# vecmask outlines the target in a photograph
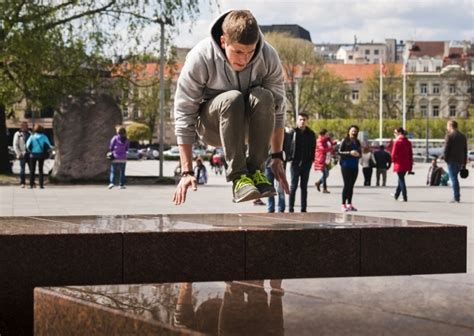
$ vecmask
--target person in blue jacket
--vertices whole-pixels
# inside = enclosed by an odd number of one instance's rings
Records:
[[[44,133],[44,129],[42,125],[36,124],[34,128],[34,133],[27,139],[26,147],[30,153],[30,184],[29,188],[31,189],[35,187],[35,177],[36,163],[38,163],[39,181],[40,188],[44,190],[44,174],[43,170],[44,164],[44,160],[49,157],[49,151],[53,148],[48,138]]]

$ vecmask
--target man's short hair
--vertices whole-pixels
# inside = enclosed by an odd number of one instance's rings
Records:
[[[453,120],[449,120],[448,123],[453,129],[457,129],[458,128],[458,124],[457,121]]]
[[[319,135],[323,136],[324,135],[328,132],[327,129],[323,128],[322,128],[319,133]]]
[[[225,18],[222,25],[223,36],[225,37],[228,44],[237,43],[247,45],[249,45],[257,43],[259,38],[259,28],[257,22],[255,18],[250,11],[246,10],[234,10],[229,13]]]
[[[304,113],[299,113],[298,116],[305,117],[303,118],[309,119],[309,118],[308,114]]]

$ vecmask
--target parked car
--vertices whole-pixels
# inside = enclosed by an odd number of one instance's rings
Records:
[[[168,150],[163,152],[165,158],[172,159],[177,159],[180,157],[179,148],[178,146],[174,146],[170,149]]]
[[[139,160],[143,157],[137,148],[129,148],[127,151],[127,160]]]
[[[469,151],[468,154],[468,161],[474,161],[474,151]]]

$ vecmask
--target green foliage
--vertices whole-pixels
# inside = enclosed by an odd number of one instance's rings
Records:
[[[128,137],[130,141],[136,141],[149,140],[151,136],[151,132],[149,127],[147,125],[139,123],[133,123],[126,127],[127,131],[127,137]]]
[[[278,52],[283,65],[288,84],[286,88],[287,100],[291,111],[288,120],[296,120],[295,111],[298,102],[298,112],[303,112],[314,117],[326,118],[345,117],[347,111],[351,104],[345,98],[349,91],[349,87],[345,84],[343,80],[325,69],[322,60],[315,56],[313,44],[305,40],[296,38],[284,33],[269,33],[265,37],[275,48]]]

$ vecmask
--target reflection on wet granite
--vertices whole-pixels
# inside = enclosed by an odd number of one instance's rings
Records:
[[[429,276],[315,279],[237,281],[198,283],[176,283],[135,285],[39,288],[35,289],[35,335],[98,335],[127,334],[140,335],[156,333],[174,335],[189,335],[197,332],[212,335],[418,335],[472,335],[474,331],[474,275],[464,275],[460,282],[455,277]]]
[[[63,216],[41,217],[0,217],[0,234],[46,234],[69,233],[95,233],[118,232],[153,232],[219,230],[236,230],[263,229],[282,230],[293,229],[362,227],[366,226],[375,227],[407,227],[446,226],[442,224],[386,218],[334,213],[316,213],[292,214],[285,213],[281,214],[199,214],[177,215],[145,215],[91,216]],[[456,225],[445,225],[452,227]]]
[[[320,277],[462,272],[466,272],[466,227],[461,226],[361,216],[351,214],[309,213],[305,214],[218,214],[102,216],[13,217],[0,217],[0,335],[32,334],[33,288],[39,286],[86,285],[122,283],[145,283],[187,281],[210,281],[240,279]]]

